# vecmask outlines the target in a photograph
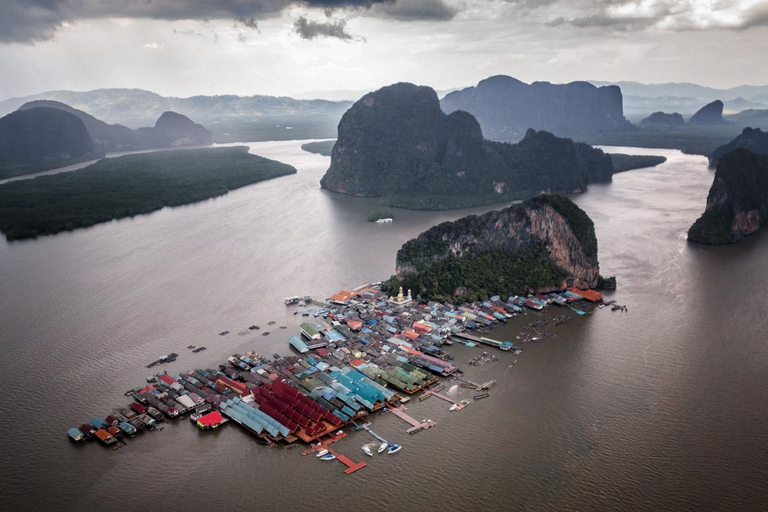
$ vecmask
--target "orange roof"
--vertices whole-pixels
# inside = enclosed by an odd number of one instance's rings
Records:
[[[603,294],[594,290],[580,290],[575,288],[571,288],[570,291],[583,297],[587,300],[593,302],[597,302],[603,300]]]
[[[404,335],[407,339],[412,340],[418,338],[419,334],[416,331],[409,329],[406,330],[402,332],[403,337]]]
[[[355,297],[357,292],[351,291],[343,290],[331,296],[329,300],[340,302],[346,302]]]
[[[355,359],[350,362],[350,365],[355,366],[359,366],[365,363],[365,361],[361,359]]]

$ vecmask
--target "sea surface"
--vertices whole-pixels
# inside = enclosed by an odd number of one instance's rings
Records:
[[[176,362],[159,368],[173,372],[200,367],[214,367],[234,352],[285,353],[300,318],[282,304],[285,296],[310,294],[322,298],[337,291],[391,276],[400,245],[436,223],[492,208],[447,212],[397,211],[393,224],[370,224],[365,219],[378,201],[327,193],[318,183],[330,159],[299,150],[303,141],[249,143],[252,152],[296,166],[298,174],[252,185],[215,199],[34,240],[0,244],[0,492],[4,510],[287,510],[384,511],[407,510],[625,510],[638,511],[765,510],[768,502],[768,233],[763,233],[726,248],[687,244],[685,231],[702,212],[713,174],[703,157],[656,149],[610,148],[616,152],[666,155],[669,161],[657,167],[626,172],[573,198],[595,221],[602,274],[618,276],[618,290],[609,296],[628,307],[627,313],[603,309],[549,330],[555,337],[524,344],[521,356],[493,351],[500,361],[476,367],[465,364],[484,349],[455,346],[451,350],[472,381],[498,380],[491,396],[455,413],[436,398],[409,404],[413,417],[435,419],[437,427],[408,437],[405,423],[390,414],[372,417],[374,430],[405,448],[396,455],[365,456],[359,448],[373,439],[360,431],[337,443],[337,450],[369,465],[353,475],[344,475],[341,464],[300,456],[300,449],[264,448],[233,423],[211,432],[199,432],[186,418],[129,440],[126,447],[113,452],[92,442],[80,446],[68,441],[65,430],[130,403],[124,392],[145,382],[146,364],[171,351],[181,354]],[[527,324],[562,313],[528,313],[494,332],[493,338],[514,340]],[[447,383],[446,392],[471,400],[472,391]],[[209,347],[193,355],[187,345]]]

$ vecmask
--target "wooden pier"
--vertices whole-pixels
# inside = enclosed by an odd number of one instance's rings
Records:
[[[335,456],[338,461],[347,466],[344,474],[350,474],[366,466],[366,462],[355,462],[331,448],[330,445],[335,442],[345,437],[349,434],[342,432],[338,434],[330,434],[328,439],[322,441],[301,452],[302,457],[303,456],[326,449]]]
[[[469,404],[465,403],[458,402],[447,396],[431,390],[425,388],[423,397],[434,396],[452,404],[457,407],[452,410],[461,410]]]
[[[413,426],[405,431],[409,434],[415,433],[421,430],[427,429],[438,424],[430,419],[423,423],[408,415],[405,411],[406,409],[402,406],[397,407],[392,407],[388,410],[407,423]]]

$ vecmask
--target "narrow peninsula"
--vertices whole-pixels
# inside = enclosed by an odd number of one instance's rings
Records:
[[[272,178],[297,173],[296,169],[289,165],[250,154],[247,147],[228,147],[154,152],[105,159],[83,169],[8,183],[0,187],[0,230],[8,240],[31,238],[90,226],[104,222],[151,212],[167,206],[179,206],[226,194],[231,190]]]

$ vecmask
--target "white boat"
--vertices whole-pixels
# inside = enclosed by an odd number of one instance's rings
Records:
[[[332,460],[336,459],[336,456],[330,453],[328,453],[320,458],[320,460],[329,461],[327,460]]]
[[[327,449],[322,449],[324,450],[319,451],[316,456],[317,457],[319,458],[324,456],[329,453]]]
[[[388,454],[392,454],[397,452],[401,450],[402,448],[402,446],[398,444],[394,444],[389,448],[388,453]]]
[[[377,453],[381,453],[389,446],[388,443],[384,442],[379,446],[378,450],[377,448]]]
[[[449,410],[452,411],[454,411],[458,409],[459,408],[458,404],[452,404]]]
[[[366,455],[373,457],[373,453],[370,448],[366,445],[367,446],[363,446],[362,449]]]
[[[340,431],[337,431],[335,435],[337,435],[338,436],[343,434],[343,430],[338,430]]]

